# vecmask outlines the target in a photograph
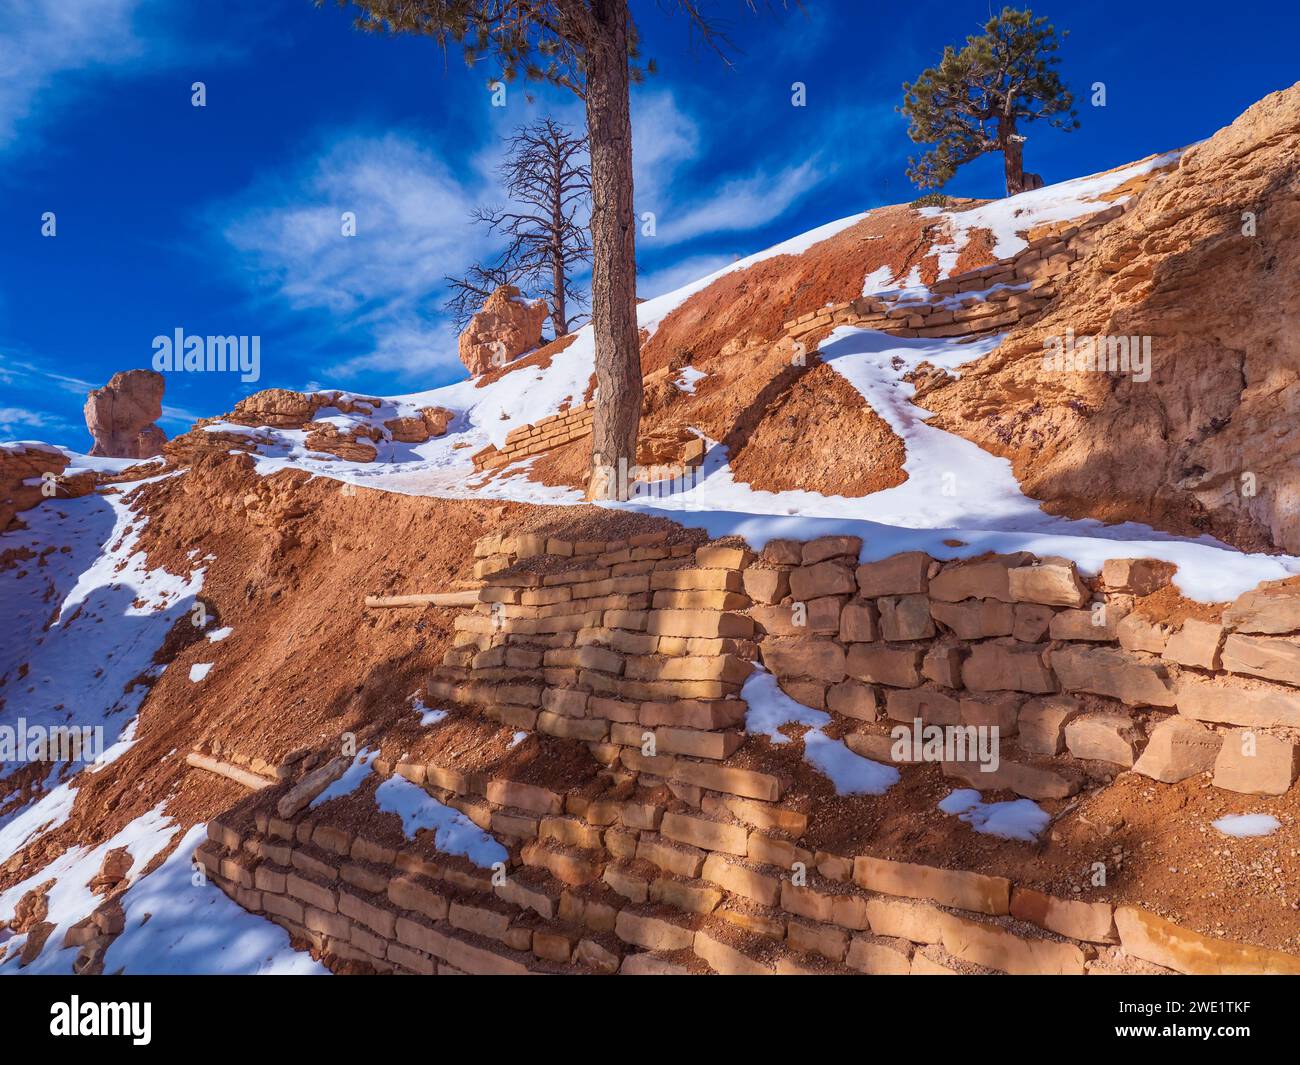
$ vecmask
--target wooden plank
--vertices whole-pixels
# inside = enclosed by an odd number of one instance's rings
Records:
[[[466,607],[476,605],[479,601],[479,590],[473,589],[461,591],[403,595],[399,596],[365,596],[365,604],[366,608],[411,608],[431,606],[452,607]]]
[[[223,762],[197,752],[192,752],[187,755],[186,761],[191,767],[199,768],[234,781],[252,790],[256,791],[272,786],[278,782],[229,763]]]

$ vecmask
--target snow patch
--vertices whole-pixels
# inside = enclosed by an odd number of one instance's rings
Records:
[[[699,381],[705,378],[709,375],[690,365],[683,367],[674,383],[679,390],[685,393],[694,394]]]
[[[956,789],[938,803],[938,809],[947,814],[956,815],[963,821],[971,825],[976,832],[1010,840],[1034,842],[1051,821],[1050,815],[1031,800],[1025,799],[991,803],[982,802],[979,792],[972,789]]]
[[[408,699],[412,711],[420,717],[420,726],[429,727],[437,724],[446,719],[450,713],[445,709],[434,709],[427,706],[417,692],[412,694]]]
[[[1104,173],[1066,181],[996,200],[982,206],[960,211],[948,211],[935,207],[920,208],[922,216],[942,218],[948,225],[952,240],[933,249],[939,256],[940,278],[949,277],[972,232],[978,229],[991,230],[994,240],[993,256],[1000,259],[1012,256],[1025,249],[1029,243],[1019,234],[1040,226],[1077,219],[1127,201],[1128,196],[1102,200],[1103,196],[1134,178],[1177,161],[1186,149],[1180,149]]]
[[[887,265],[882,265],[865,277],[862,289],[862,296],[871,296],[884,291],[889,291],[894,282],[894,276],[893,269]]]
[[[1262,814],[1242,814],[1238,815],[1227,815],[1212,822],[1212,826],[1220,832],[1231,837],[1246,838],[1270,835],[1281,827],[1281,823],[1275,816]]]
[[[1184,596],[1206,602],[1230,600],[1260,583],[1300,573],[1300,557],[1243,553],[1207,536],[1183,538],[1132,522],[1110,525],[1091,519],[1074,520],[1045,514],[1036,501],[1024,495],[1007,460],[994,456],[967,440],[927,424],[931,413],[913,403],[916,389],[903,378],[922,361],[951,371],[997,347],[998,336],[963,344],[949,340],[897,338],[877,331],[841,326],[820,347],[821,358],[855,388],[905,444],[905,483],[858,499],[799,490],[766,492],[734,479],[725,447],[712,441],[692,484],[670,486],[667,494],[607,505],[668,517],[705,529],[711,537],[739,535],[757,550],[773,538],[811,539],[827,535],[858,535],[864,543],[860,561],[875,561],[903,551],[925,551],[941,561],[989,553],[1032,552],[1040,557],[1061,556],[1074,560],[1086,575],[1098,574],[1105,560],[1116,557],[1158,557],[1179,566],[1174,582]]]
[[[831,780],[838,795],[864,794],[881,795],[901,779],[898,769],[862,757],[851,751],[841,741],[827,737],[821,729],[832,721],[830,715],[800,703],[781,690],[774,676],[758,666],[743,686],[741,696],[747,705],[745,724],[747,733],[766,735],[774,744],[786,744],[791,740],[779,731],[781,725],[798,724],[810,727],[803,737],[805,761]]]
[[[417,832],[423,829],[434,832],[434,847],[443,853],[462,855],[476,865],[486,868],[507,860],[508,854],[505,848],[461,813],[437,801],[422,788],[399,776],[391,776],[376,789],[375,800],[380,810],[400,816],[405,836],[413,840]]]
[[[69,929],[90,914],[104,900],[90,891],[89,882],[99,871],[108,851],[124,846],[133,859],[128,879],[134,878],[155,856],[166,848],[178,831],[161,803],[129,823],[111,838],[93,848],[74,846],[58,858],[0,895],[0,922],[12,920],[18,902],[30,889],[49,880],[55,880],[47,895],[49,911],[46,919],[54,926],[39,955],[20,971],[27,974],[70,973],[79,948],[63,948],[62,942]],[[8,953],[0,964],[0,973],[18,971],[18,956],[26,939],[25,933],[10,940]]]
[[[287,933],[277,925],[249,913],[210,883],[193,884],[192,853],[205,839],[207,826],[200,824],[192,828],[158,869],[134,883],[122,897],[125,919],[125,930],[110,946],[104,958],[104,971],[160,975],[291,975],[328,974],[328,970],[308,954],[292,949]]]
[[[310,803],[309,809],[313,809],[333,799],[349,795],[356,791],[373,771],[373,763],[379,754],[379,750],[366,748],[356,755],[352,763],[339,778],[333,782]]]

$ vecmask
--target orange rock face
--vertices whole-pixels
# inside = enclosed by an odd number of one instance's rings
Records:
[[[18,443],[0,446],[0,532],[8,527],[15,514],[35,506],[46,498],[65,498],[82,496],[94,488],[95,476],[88,472],[66,477],[62,474],[68,465],[68,457],[51,447]],[[47,480],[51,487],[44,486]]]
[[[148,458],[160,454],[166,441],[165,433],[154,423],[162,415],[161,402],[166,382],[161,374],[151,370],[131,370],[115,374],[105,387],[91,391],[84,407],[86,425],[94,441],[90,455],[123,458]]]
[[[385,421],[385,426],[391,433],[395,441],[406,443],[422,443],[430,439],[444,435],[454,416],[453,412],[441,407],[425,407],[419,409],[418,416],[400,417]]]
[[[459,340],[459,358],[473,376],[477,376],[499,366],[540,345],[543,325],[549,312],[544,301],[529,302],[523,299],[519,290],[513,286],[506,285],[497,289],[473,318]]]
[[[1112,520],[1137,520],[1182,533],[1210,532],[1246,549],[1300,549],[1300,337],[1281,325],[1300,315],[1300,262],[1292,252],[1300,235],[1300,89],[1300,84],[1262,99],[1219,133],[1188,150],[1176,168],[1151,182],[1123,216],[1105,227],[1041,320],[1015,329],[998,349],[927,397],[926,406],[939,414],[938,423],[1011,460],[1024,489],[1054,512]],[[1150,376],[1044,369],[1045,338],[1064,336],[1069,326],[1080,336],[1151,338]]]

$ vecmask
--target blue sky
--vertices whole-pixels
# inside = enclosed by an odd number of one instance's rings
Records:
[[[86,391],[123,369],[150,365],[152,337],[173,332],[261,336],[262,377],[253,385],[219,374],[170,375],[163,428],[171,435],[260,387],[326,387],[392,395],[463,378],[441,280],[493,248],[466,218],[476,204],[499,202],[493,179],[503,134],[547,113],[577,125],[583,115],[576,99],[561,90],[513,85],[504,108],[492,108],[485,75],[427,41],[358,34],[350,12],[301,0],[0,0],[0,439],[45,439],[83,450],[89,443],[80,412]],[[803,10],[751,14],[738,0],[711,0],[735,42],[729,67],[691,38],[687,23],[652,0],[631,0],[658,75],[635,91],[633,112],[638,211],[656,212],[657,236],[639,240],[640,295],[652,296],[831,219],[916,196],[903,174],[911,146],[899,114],[900,86],[988,18],[988,0],[879,4],[856,0],[804,0]],[[1029,127],[1025,163],[1051,183],[1185,144],[1212,134],[1259,97],[1293,83],[1300,15],[1278,3],[1219,4],[1102,2],[1033,5],[1072,34],[1063,48],[1062,74],[1078,98],[1082,129],[1070,134]],[[946,190],[957,195],[1000,196],[1001,160],[992,156],[966,167]],[[340,237],[342,211],[357,213],[357,237]],[[1106,107],[1088,106],[1091,84],[1106,83]],[[807,107],[791,107],[791,84],[807,85]],[[206,86],[207,106],[191,106],[191,84]],[[45,211],[56,216],[57,237],[40,235]]]

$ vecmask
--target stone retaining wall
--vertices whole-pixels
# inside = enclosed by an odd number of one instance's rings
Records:
[[[903,337],[953,338],[977,337],[1035,320],[1056,294],[1056,280],[1074,270],[1098,228],[1124,213],[1125,207],[1120,203],[1058,233],[1036,239],[1014,256],[937,282],[928,287],[932,299],[911,301],[899,292],[881,293],[813,311],[785,323],[786,334],[794,341],[843,325],[873,329]]]
[[[476,778],[434,765],[376,765],[380,773],[398,772],[462,812],[510,847],[510,859],[501,870],[482,869],[459,858],[388,846],[318,816],[267,811],[214,820],[194,858],[213,882],[246,909],[271,919],[332,964],[355,963],[377,971],[434,974],[622,973],[627,974],[797,974],[814,971],[877,974],[1102,974],[1136,967],[1145,973],[1300,973],[1300,957],[1199,935],[1140,908],[1059,899],[1000,877],[864,856],[843,856],[799,847],[807,816],[758,798],[743,777],[699,783],[699,815],[668,812],[662,803],[577,798],[507,780]],[[664,758],[626,761],[648,780],[677,776]],[[803,869],[807,880],[797,887],[792,874]]]
[[[473,455],[472,460],[476,470],[493,469],[553,448],[590,434],[594,407],[592,401],[533,423],[519,426],[508,434],[500,449],[491,444]]]
[[[1300,679],[1289,672],[1300,634],[1300,590],[1266,585],[1236,600],[1217,622],[1155,623],[1134,606],[1169,582],[1170,566],[1148,560],[1115,560],[1088,582],[1067,562],[1019,554],[943,563],[915,551],[860,565],[861,543],[853,537],[771,542],[758,554],[727,543],[694,547],[655,533],[623,544],[577,543],[529,535],[478,542],[481,604],[457,620],[457,643],[427,687],[430,698],[587,746],[610,787],[595,797],[429,763],[375,764],[378,772],[401,774],[505,844],[510,859],[495,872],[418,847],[390,848],[304,808],[332,777],[259,792],[248,809],[213,822],[196,858],[220,887],[248,909],[267,915],[332,962],[401,972],[786,973],[939,973],[1300,972],[1300,957],[1201,935],[1138,907],[1055,898],[1003,877],[807,847],[801,842],[818,813],[788,799],[786,780],[745,763],[741,685],[759,660],[796,699],[834,714],[851,750],[890,761],[889,727],[896,723],[998,725],[1006,741],[997,775],[960,762],[943,771],[979,788],[1053,799],[1071,794],[1089,767],[1132,768],[1167,783],[1213,769],[1216,786],[1276,794],[1295,782]]]
[[[800,702],[865,722],[845,742],[863,756],[890,761],[893,724],[998,725],[1004,742],[1000,768],[991,774],[969,764],[945,763],[944,772],[978,788],[1005,788],[1032,799],[1064,797],[1077,791],[1083,777],[1070,762],[1102,763],[1172,783],[1212,768],[1214,785],[1240,793],[1283,794],[1294,784],[1300,764],[1300,671],[1300,590],[1266,586],[1241,597],[1216,623],[1191,618],[1177,625],[1151,620],[1136,608],[1137,600],[1168,585],[1173,568],[1152,560],[1111,560],[1097,579],[1084,583],[1071,563],[1019,553],[944,564],[914,552],[859,566],[857,538],[841,537],[807,543],[771,542],[743,578],[755,604],[749,612],[761,631],[759,654],[787,691]]]
[[[495,718],[513,726],[586,742],[641,748],[645,729],[652,729],[662,751],[721,760],[740,747],[744,704],[737,698],[754,659],[753,621],[738,611],[749,605],[739,570],[748,553],[739,548],[668,545],[666,532],[635,537],[628,544],[572,543],[527,536],[479,541],[475,576],[486,580],[477,609],[456,619],[456,643],[428,685],[430,696],[483,707]],[[517,569],[516,562],[544,555],[552,557],[549,571]]]

